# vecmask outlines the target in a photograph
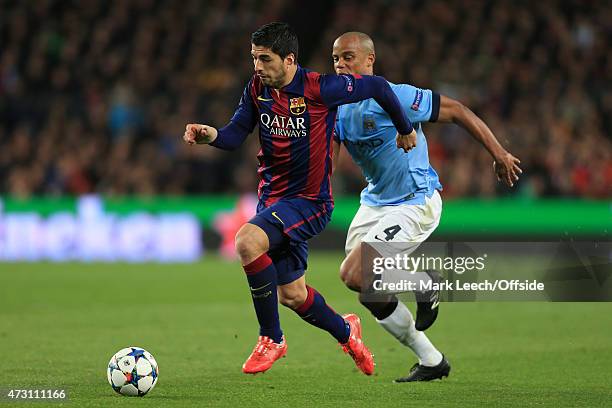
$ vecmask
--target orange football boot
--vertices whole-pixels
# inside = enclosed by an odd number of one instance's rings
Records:
[[[266,371],[271,368],[275,361],[282,357],[284,357],[287,351],[287,344],[283,335],[282,343],[275,343],[269,336],[260,336],[257,343],[251,354],[243,365],[242,370],[244,374],[255,374]]]
[[[370,375],[373,373],[375,364],[374,361],[373,356],[363,342],[361,336],[361,325],[360,318],[354,314],[349,314],[341,316],[349,323],[350,329],[350,335],[348,341],[341,345],[344,352],[350,355],[359,369],[366,375]]]

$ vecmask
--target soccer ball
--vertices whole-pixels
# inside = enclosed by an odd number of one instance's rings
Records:
[[[137,347],[129,347],[122,349],[112,356],[108,365],[107,376],[109,383],[116,392],[123,395],[134,396],[143,396],[153,389],[157,382],[159,370],[157,363],[152,355],[144,349]]]

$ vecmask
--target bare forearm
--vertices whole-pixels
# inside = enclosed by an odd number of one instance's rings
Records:
[[[486,123],[482,120],[469,109],[463,105],[458,108],[459,113],[453,117],[453,122],[466,130],[472,137],[483,145],[492,156],[496,160],[507,151],[503,147],[499,142]]]
[[[438,118],[438,122],[454,123],[465,129],[471,136],[485,147],[494,158],[499,158],[500,155],[506,152],[488,126],[476,115],[468,108],[459,102],[441,94],[440,106],[440,110]]]
[[[459,102],[442,95],[440,103],[440,109],[438,121],[443,122],[452,122],[464,128],[470,135],[484,146],[494,158],[494,167],[498,180],[502,181],[511,188],[518,179],[522,171],[519,166],[520,160],[508,152],[499,142],[487,125],[476,115],[468,108],[463,105]]]

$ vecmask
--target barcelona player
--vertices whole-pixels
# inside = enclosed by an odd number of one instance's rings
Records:
[[[413,122],[418,135],[416,146],[406,155],[396,149],[393,137],[395,133],[394,124],[376,101],[371,99],[339,107],[337,116],[335,162],[342,143],[363,172],[368,184],[361,194],[361,205],[349,228],[345,248],[347,255],[340,268],[341,278],[350,289],[361,291],[359,299],[384,329],[415,353],[419,362],[413,366],[408,375],[397,380],[399,382],[426,381],[441,378],[450,374],[450,364],[422,332],[433,324],[438,315],[439,291],[433,290],[417,295],[417,316],[416,321],[406,306],[393,294],[380,293],[376,296],[363,292],[365,275],[362,267],[365,250],[363,244],[381,241],[388,244],[377,247],[390,251],[383,256],[393,256],[399,242],[406,244],[404,253],[409,254],[435,230],[439,223],[442,209],[442,202],[438,190],[442,189],[436,172],[429,163],[427,145],[421,122],[453,122],[463,127],[488,150],[494,160],[494,169],[498,179],[511,188],[521,172],[520,161],[502,147],[486,124],[469,109],[457,101],[432,91],[405,84],[391,85],[409,118]],[[332,53],[336,74],[373,75],[375,52],[373,41],[365,33],[347,32],[335,40]],[[440,281],[441,277],[435,270],[416,274],[415,279]]]
[[[330,219],[333,207],[330,179],[332,168],[332,144],[336,112],[339,105],[374,98],[388,114],[397,130],[396,146],[408,151],[416,142],[416,133],[387,81],[382,77],[353,75],[322,75],[298,66],[298,40],[292,29],[285,23],[269,23],[252,34],[251,52],[255,73],[245,88],[239,105],[229,123],[220,129],[201,124],[187,124],[183,139],[190,144],[207,144],[225,150],[237,149],[258,123],[261,149],[258,155],[260,181],[258,191],[259,199],[256,216],[243,226],[236,235],[235,245],[247,277],[260,329],[258,342],[243,366],[243,372],[253,374],[268,370],[275,361],[286,354],[287,344],[279,323],[278,302],[292,309],[305,321],[330,333],[342,346],[363,373],[371,375],[374,367],[372,355],[361,339],[361,322],[355,314],[341,316],[328,306],[322,295],[306,284],[304,273],[307,266],[308,240],[322,231]]]

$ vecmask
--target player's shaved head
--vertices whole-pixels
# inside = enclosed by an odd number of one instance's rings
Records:
[[[366,34],[361,32],[351,31],[352,32],[347,32],[343,34],[336,39],[336,42],[341,41],[346,41],[351,42],[353,41],[358,43],[362,51],[368,54],[375,54],[375,49],[373,41],[370,36]]]
[[[365,33],[352,31],[353,32],[347,32],[339,36],[335,41],[333,45],[332,56],[334,63],[334,68],[337,74],[350,74],[373,75],[373,65],[375,61],[375,51],[374,44],[371,38]]]

